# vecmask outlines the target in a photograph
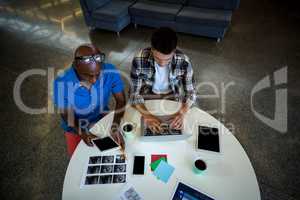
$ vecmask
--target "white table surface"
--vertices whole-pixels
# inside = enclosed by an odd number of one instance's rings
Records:
[[[217,120],[206,112],[194,107],[186,115],[184,125],[185,132],[192,132],[193,136],[188,139],[183,141],[161,142],[140,142],[137,136],[135,140],[126,141],[127,167],[127,182],[133,185],[137,191],[146,200],[166,200],[170,199],[173,193],[177,182],[182,181],[219,200],[260,200],[260,192],[255,173],[247,155],[241,145],[231,132],[226,128]],[[82,140],[74,153],[69,163],[64,181],[62,199],[65,200],[97,200],[106,200],[115,199],[122,189],[127,184],[114,184],[96,185],[80,188],[81,179],[86,168],[89,157],[95,155],[102,155],[96,147],[88,147]],[[218,156],[196,151],[195,144],[198,125],[211,126],[218,127],[221,137],[222,156]],[[168,154],[168,163],[175,167],[175,171],[167,184],[160,181],[152,174],[149,165],[151,161],[151,154]],[[179,109],[179,103],[165,100],[151,100],[146,102],[146,107],[155,114],[159,115],[170,114]],[[113,113],[110,113],[98,122],[91,131],[98,136],[102,136],[108,133],[113,117]],[[133,155],[145,155],[145,161],[146,171],[144,176],[136,176],[132,175]],[[140,133],[140,114],[133,107],[127,106],[123,122],[133,122],[138,124],[136,131],[138,136]],[[207,165],[207,169],[203,175],[195,175],[192,170],[193,159],[200,157],[206,161]],[[119,151],[104,153],[109,155],[121,153]]]

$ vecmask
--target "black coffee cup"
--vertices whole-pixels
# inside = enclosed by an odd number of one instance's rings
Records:
[[[206,163],[202,160],[200,159],[196,159],[198,160],[195,160],[193,168],[193,170],[196,174],[200,174],[204,172],[207,168],[207,167]]]
[[[122,128],[121,126],[122,133],[125,137],[125,138],[129,139],[133,139],[135,136],[135,134],[134,133],[136,128],[136,124],[131,122],[125,122],[122,126]]]
[[[134,128],[133,125],[128,123],[129,124],[124,125],[123,127],[123,131],[126,132],[131,132],[133,129]]]

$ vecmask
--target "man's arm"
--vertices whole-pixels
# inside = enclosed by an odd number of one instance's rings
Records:
[[[196,98],[196,94],[195,90],[194,83],[193,71],[192,66],[188,58],[186,58],[186,72],[184,73],[183,84],[184,95],[182,100],[182,104],[181,107],[177,113],[175,113],[174,118],[171,124],[171,126],[177,129],[182,129],[183,127],[183,119],[185,114],[193,104],[195,102]]]
[[[62,118],[66,123],[67,121],[68,126],[74,128],[76,133],[79,135],[88,146],[93,146],[93,144],[91,140],[96,137],[95,135],[91,134],[88,130],[88,125],[86,121],[82,120],[75,119],[74,112],[74,110],[70,108],[71,109],[59,109],[60,114]]]
[[[130,75],[131,81],[130,96],[130,100],[132,105],[140,104],[144,104],[144,99],[142,95],[140,94],[141,90],[142,87],[144,83],[142,78],[139,77],[142,66],[141,68],[141,62],[138,60],[143,58],[135,57],[132,62],[131,72]]]
[[[144,83],[142,79],[143,78],[138,77],[141,70],[141,63],[143,62],[139,62],[140,57],[135,57],[132,62],[131,75],[131,85],[132,83],[131,90],[130,98],[131,100],[131,104],[135,109],[139,111],[142,116],[144,117],[145,121],[149,127],[153,132],[159,132],[160,130],[160,123],[159,119],[154,116],[149,112],[144,104],[144,99],[142,95],[140,93],[142,87]]]
[[[193,70],[191,62],[188,60],[190,59],[186,57],[186,70],[184,74],[183,83],[183,88],[185,95],[184,93],[183,102],[184,103],[188,106],[188,108],[192,106],[195,103],[196,99],[196,93],[194,83],[195,85]]]
[[[53,90],[53,102],[55,106],[56,106],[61,117],[67,124],[68,126],[73,128],[76,134],[78,134],[84,141],[88,146],[92,146],[93,145],[91,141],[91,139],[95,138],[96,136],[89,133],[88,130],[88,124],[85,122],[87,121],[75,119],[74,111],[70,105],[68,99],[68,87],[67,83],[63,80],[59,78],[58,78],[54,81]],[[86,123],[81,123],[84,122]]]
[[[121,91],[123,92],[113,93],[116,103],[115,107],[115,111],[110,133],[111,135],[117,143],[121,146],[121,150],[123,150],[124,152],[125,147],[125,143],[123,137],[120,133],[119,130],[121,119],[123,118],[125,110],[126,102],[124,91]]]
[[[114,117],[113,122],[113,126],[117,126],[113,128],[115,128],[119,127],[120,123],[121,120],[123,116],[125,111],[126,101],[124,91],[118,93],[114,93],[113,95],[114,97],[116,102],[115,109]]]
[[[119,93],[114,93],[113,95],[116,101],[115,112],[116,110],[114,117],[113,122],[117,124],[120,124],[120,122],[123,116],[125,111],[126,101],[124,91],[123,91]]]

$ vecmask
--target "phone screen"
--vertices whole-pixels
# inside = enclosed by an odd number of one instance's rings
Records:
[[[144,156],[135,156],[134,159],[133,174],[139,175],[143,175],[144,174],[144,170],[145,158]]]

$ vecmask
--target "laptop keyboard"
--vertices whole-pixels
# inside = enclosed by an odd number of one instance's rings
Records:
[[[159,126],[163,129],[162,130],[160,133],[154,133],[149,129],[151,128],[146,127],[143,117],[141,118],[141,122],[143,126],[142,125],[143,131],[143,135],[146,136],[157,136],[174,135],[182,135],[182,130],[181,130],[170,128],[170,116],[166,116],[168,115],[164,116],[158,116],[158,118],[162,121],[164,122]]]
[[[167,135],[181,135],[182,133],[182,131],[177,129],[171,129],[170,130],[169,125],[162,125],[162,127],[163,131],[159,133],[154,133],[148,128],[146,128],[144,132],[144,136],[152,136]]]

